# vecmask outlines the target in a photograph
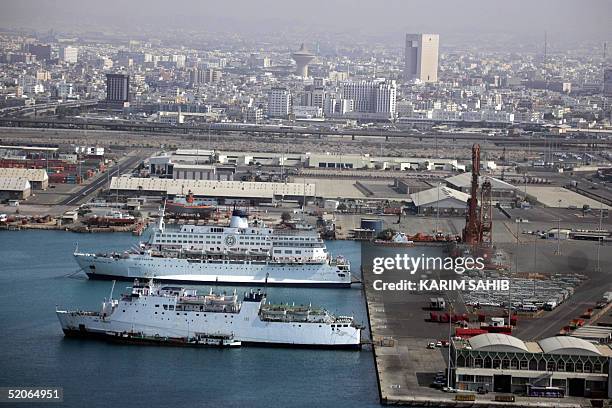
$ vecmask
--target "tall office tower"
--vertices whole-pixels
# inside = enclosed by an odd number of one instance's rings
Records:
[[[352,100],[354,103],[354,111],[368,113],[383,113],[394,117],[396,110],[396,96],[397,92],[395,80],[387,81],[378,79],[373,81],[344,82],[341,89],[342,99],[347,100]]]
[[[60,49],[60,60],[70,63],[76,63],[78,60],[78,48],[76,47],[70,46],[66,46]]]
[[[271,89],[270,93],[268,95],[268,116],[271,117],[284,118],[288,117],[292,110],[292,97],[291,92],[286,88],[280,87],[276,87]]]
[[[608,97],[612,97],[612,67],[609,67],[604,70],[604,81],[603,92],[604,96]]]
[[[106,102],[123,103],[129,101],[129,75],[121,74],[106,74]]]
[[[404,78],[407,80],[413,80],[417,79],[423,82],[437,82],[438,63],[439,35],[435,34],[406,34],[405,62]]]

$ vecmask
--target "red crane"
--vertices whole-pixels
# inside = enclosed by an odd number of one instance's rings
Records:
[[[464,243],[475,246],[480,245],[484,247],[492,247],[492,206],[491,202],[492,192],[492,187],[489,180],[485,180],[482,185],[481,192],[481,204],[479,209],[478,200],[478,195],[480,171],[480,145],[474,144],[472,148],[472,177],[470,193],[470,197],[468,200],[468,209],[466,217],[466,225],[463,230],[462,238]]]
[[[480,147],[478,144],[474,144],[472,148],[472,178],[470,196],[467,203],[468,209],[466,217],[466,224],[462,233],[463,242],[472,245],[480,243],[482,239],[481,224],[478,209],[478,192],[480,169]]]

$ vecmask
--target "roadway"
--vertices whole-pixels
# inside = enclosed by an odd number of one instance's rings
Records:
[[[286,126],[220,123],[205,125],[193,125],[187,124],[175,125],[163,123],[122,120],[78,119],[73,118],[67,119],[34,118],[0,117],[0,127],[19,127],[93,130],[97,129],[157,133],[168,133],[192,135],[205,135],[213,131],[217,134],[224,133],[239,133],[257,135],[307,137],[339,136],[355,138],[411,138],[421,140],[439,138],[443,140],[479,142],[485,140],[498,144],[504,144],[527,147],[543,146],[548,147],[551,139],[555,138],[562,142],[564,146],[588,146],[593,149],[601,148],[612,145],[612,139],[608,139],[609,134],[603,134],[601,138],[589,137],[577,137],[566,139],[563,135],[559,136],[549,135],[545,138],[535,137],[501,136],[489,136],[485,133],[477,132],[424,132],[413,130],[398,130],[371,128],[365,129],[333,129],[298,126]],[[535,131],[547,131],[542,127],[536,127]],[[585,131],[586,136],[590,133]]]
[[[83,201],[87,200],[89,196],[95,193],[103,187],[111,177],[120,175],[120,172],[132,171],[138,164],[149,155],[141,150],[137,150],[127,157],[107,170],[107,173],[100,174],[98,177],[91,182],[69,196],[59,203],[58,205],[74,205],[79,204]]]

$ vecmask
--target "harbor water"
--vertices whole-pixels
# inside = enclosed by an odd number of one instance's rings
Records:
[[[344,407],[378,407],[378,394],[373,357],[369,348],[360,352],[350,351],[246,347],[237,349],[187,348],[123,345],[99,341],[64,338],[55,313],[55,308],[98,310],[103,299],[110,294],[112,282],[88,281],[71,257],[78,240],[80,250],[90,252],[121,251],[143,239],[127,234],[78,234],[56,231],[21,231],[17,232],[0,232],[0,321],[3,329],[0,338],[0,387],[64,387],[64,402],[56,405],[64,407],[154,407],[159,406],[222,407]],[[354,315],[357,322],[367,325],[365,306],[360,285],[350,289],[268,288],[268,298],[272,303],[293,302],[300,304],[324,305],[331,313]],[[351,261],[353,272],[360,274],[360,244],[352,241],[331,241],[327,245],[333,255],[343,254]],[[125,291],[130,282],[116,282],[115,297]],[[233,291],[228,287],[218,287],[217,291]],[[200,286],[199,290],[208,291],[210,286]]]

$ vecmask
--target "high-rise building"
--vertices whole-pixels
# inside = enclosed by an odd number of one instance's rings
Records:
[[[25,44],[24,51],[28,52],[33,55],[35,55],[37,60],[42,61],[47,61],[51,59],[51,45],[35,44]]]
[[[323,108],[324,106],[326,95],[326,91],[323,87],[309,86],[304,90],[301,96],[301,105],[306,106],[314,106],[318,107]]]
[[[123,103],[129,101],[129,75],[121,74],[106,74],[106,101],[114,103]]]
[[[223,74],[222,70],[210,68],[200,67],[198,68],[194,68],[189,71],[189,79],[192,86],[201,84],[206,83],[216,83],[220,81]]]
[[[280,87],[275,87],[277,88],[272,88],[268,95],[268,117],[284,118],[288,117],[291,113],[292,109],[292,95],[290,91],[286,88]]]
[[[385,114],[391,117],[395,115],[396,111],[396,102],[397,90],[395,81],[391,80],[389,81],[379,79],[372,81],[344,82],[341,89],[342,99],[347,100],[353,100],[354,112]]]
[[[60,60],[70,63],[76,63],[78,60],[78,48],[73,46],[66,46],[60,49]]]
[[[407,34],[406,37],[404,78],[407,80],[419,80],[423,82],[437,82],[438,64],[439,34]]]
[[[604,81],[603,92],[604,96],[608,97],[612,97],[612,67],[607,67],[609,68],[604,69]]]

